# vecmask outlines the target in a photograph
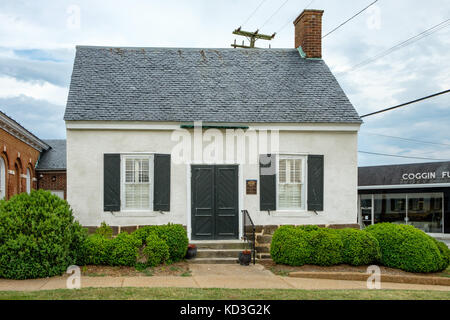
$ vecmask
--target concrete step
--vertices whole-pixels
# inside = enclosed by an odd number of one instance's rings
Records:
[[[236,260],[239,256],[239,253],[242,252],[242,249],[198,249],[196,258],[236,258]]]
[[[241,241],[235,240],[237,241],[191,241],[190,243],[194,244],[197,246],[198,250],[203,249],[212,249],[216,250],[227,249],[239,249],[243,250],[249,248],[249,244],[247,242]]]
[[[200,264],[236,264],[238,263],[238,259],[237,258],[233,258],[227,257],[229,258],[197,258],[189,260],[188,259],[189,263]]]

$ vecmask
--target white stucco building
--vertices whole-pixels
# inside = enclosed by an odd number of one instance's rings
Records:
[[[113,226],[136,226],[172,223],[185,224],[190,239],[239,239],[242,234],[242,210],[248,210],[255,225],[309,224],[328,225],[349,225],[357,223],[357,133],[362,121],[321,57],[320,48],[321,11],[307,9],[296,20],[296,49],[214,49],[77,47],[76,56],[65,117],[67,130],[67,197],[77,219],[85,226],[97,226],[104,221]]]

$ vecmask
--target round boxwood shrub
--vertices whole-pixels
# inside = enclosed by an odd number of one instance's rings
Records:
[[[356,266],[373,264],[378,262],[381,257],[381,253],[379,244],[376,238],[371,234],[363,230],[351,229],[339,229],[341,230],[336,230],[340,236],[343,244],[343,249],[341,254],[343,263],[344,263]]]
[[[150,233],[146,240],[146,245],[143,251],[144,256],[147,258],[147,265],[153,267],[158,265],[168,260],[170,256],[168,244],[165,241],[158,237],[156,233]]]
[[[135,266],[139,255],[139,249],[142,244],[141,240],[140,240],[126,232],[122,232],[112,239],[110,245],[111,251],[110,253],[109,264],[115,266]]]
[[[343,263],[342,257],[341,253],[343,249],[343,244],[340,236],[339,235],[338,230],[326,229],[327,228],[322,228],[317,230],[306,231],[309,235],[309,244],[311,247],[311,258],[308,264],[312,264],[322,266],[328,266],[335,265]]]
[[[167,225],[161,225],[156,228],[158,236],[165,241],[168,246],[169,250],[169,262],[171,263],[179,261],[183,259],[186,255],[187,250],[189,242],[186,231],[182,225],[176,224],[169,224]]]
[[[437,240],[433,238],[434,241],[440,251],[442,258],[442,267],[439,269],[444,270],[450,265],[450,250],[447,245],[443,242]]]
[[[412,226],[406,225],[400,225],[388,223],[381,223],[367,227],[365,230],[374,236],[378,240],[381,251],[381,263],[386,266],[400,269],[411,272],[436,272],[444,269],[445,259],[433,238],[429,236],[422,231]]]
[[[9,201],[0,200],[0,277],[15,279],[39,278],[59,275],[66,271],[68,266],[78,263],[82,258],[82,246],[88,233],[74,219],[71,209],[67,202],[47,191],[40,190],[13,196]]]
[[[80,264],[83,265],[90,265],[88,264],[97,265],[110,265],[110,255],[112,248],[112,242],[110,238],[106,238],[104,235],[96,233],[88,236],[84,244],[84,258]]]
[[[310,262],[311,254],[311,247],[309,243],[309,239],[308,232],[302,229],[291,226],[280,226],[274,233],[272,239],[270,250],[270,254],[273,261],[279,264],[284,264],[294,266],[301,266]]]
[[[146,241],[148,237],[151,233],[155,233],[158,234],[158,232],[157,230],[159,226],[155,225],[153,226],[145,226],[141,227],[133,232],[132,233],[133,236],[138,239],[144,244],[146,244]]]

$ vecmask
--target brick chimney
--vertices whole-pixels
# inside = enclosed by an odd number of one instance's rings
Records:
[[[295,20],[293,23],[295,27],[295,48],[301,47],[307,58],[322,58],[322,20],[323,10],[308,10],[303,11]]]

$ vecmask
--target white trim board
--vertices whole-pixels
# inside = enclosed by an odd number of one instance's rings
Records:
[[[450,183],[435,183],[433,184],[412,184],[392,185],[384,185],[364,186],[360,186],[359,185],[358,190],[370,190],[391,189],[404,189],[425,188],[435,188],[450,187]]]
[[[168,130],[170,131],[180,129],[181,122],[159,122],[137,121],[66,121],[66,129],[71,130]],[[249,126],[249,129],[260,130],[298,131],[326,131],[349,132],[359,132],[360,124],[345,124],[323,123],[241,123],[238,125],[245,125]],[[227,123],[212,123],[205,122],[202,124],[206,126],[223,125],[234,125]]]

